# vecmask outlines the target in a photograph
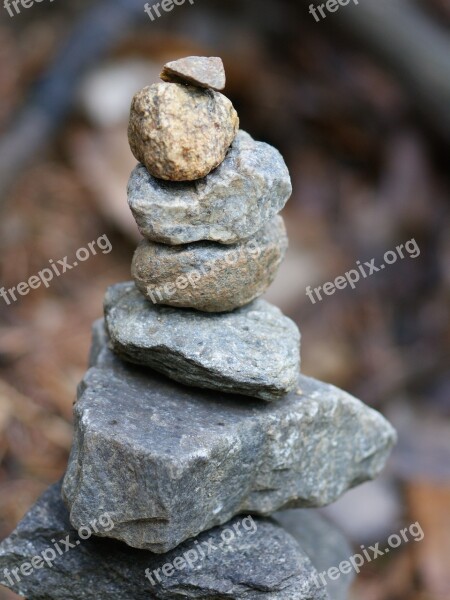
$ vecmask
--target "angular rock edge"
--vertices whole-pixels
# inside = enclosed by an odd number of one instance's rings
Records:
[[[201,532],[226,522],[238,513],[269,515],[282,508],[323,506],[335,500],[348,489],[379,474],[396,439],[395,431],[381,415],[339,389],[303,376],[299,377],[297,391],[290,394],[281,402],[264,404],[225,394],[189,390],[167,379],[122,362],[109,351],[101,322],[97,322],[91,356],[94,366],[87,373],[79,389],[79,399],[75,406],[75,438],[63,489],[64,498],[71,511],[71,521],[75,528],[90,523],[106,510],[115,522],[115,529],[108,534],[132,546],[163,553]]]
[[[12,585],[6,580],[7,587],[31,600],[98,600],[121,599],[146,600],[150,598],[165,600],[214,597],[235,600],[344,600],[353,576],[344,576],[325,587],[317,587],[318,572],[337,565],[341,560],[350,556],[351,551],[342,534],[318,515],[316,511],[290,511],[285,515],[281,513],[273,519],[238,517],[221,527],[207,532],[163,556],[132,549],[116,541],[98,538],[82,539],[69,523],[67,511],[60,497],[60,483],[49,488],[30,510],[12,534],[0,546],[0,582],[4,578],[5,570],[17,569],[46,552],[53,548],[56,557],[51,568],[45,563],[25,576],[19,571],[20,582]],[[197,561],[191,553],[192,567],[187,564],[182,570],[176,569],[168,578],[160,571],[161,583],[153,572],[189,552],[197,553]],[[287,522],[290,533],[280,526],[278,520]],[[62,556],[55,550],[55,541],[63,552]],[[75,547],[69,547],[59,540],[65,540]],[[235,532],[235,539],[231,540],[230,530]],[[204,558],[199,551],[199,546],[204,550]],[[146,569],[152,580],[145,575]]]
[[[104,304],[106,324],[114,351],[125,360],[152,368],[181,383],[192,386],[255,397],[268,401],[278,400],[295,387],[300,365],[300,334],[296,325],[276,307],[260,299],[232,312],[220,313],[204,313],[191,309],[180,309],[153,304],[138,291],[132,281],[111,286],[106,292]]]

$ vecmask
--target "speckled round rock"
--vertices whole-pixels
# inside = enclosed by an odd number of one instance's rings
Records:
[[[230,100],[217,91],[173,83],[158,83],[144,88],[134,96],[131,107],[128,135],[131,150],[138,161],[142,163],[154,177],[165,180],[178,181],[190,181],[205,177],[223,161],[229,148],[237,133],[239,126],[239,118]]]
[[[208,312],[217,312],[230,311],[247,304],[265,292],[274,279],[288,246],[288,241],[283,219],[278,215],[250,240],[238,244],[225,246],[214,242],[200,242],[179,246],[170,246],[144,240],[136,250],[132,265],[132,276],[139,290],[153,303],[179,307],[186,307]]]

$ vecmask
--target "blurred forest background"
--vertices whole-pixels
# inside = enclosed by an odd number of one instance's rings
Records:
[[[449,202],[450,90],[450,6],[448,0],[359,0],[318,22],[308,13],[309,0],[194,0],[152,22],[143,10],[143,0],[49,2],[45,0],[12,17],[0,6],[0,283],[9,289],[42,269],[105,234],[114,246],[110,254],[99,254],[8,306],[0,297],[0,540],[7,536],[44,489],[63,475],[71,442],[71,416],[75,390],[87,365],[91,322],[102,314],[102,297],[108,284],[130,278],[129,265],[139,235],[126,203],[126,181],[135,163],[127,144],[126,130],[130,99],[139,88],[156,81],[164,62],[191,54],[223,56],[228,78],[226,92],[239,112],[243,129],[281,149],[291,171],[295,191],[284,212],[291,241],[290,252],[268,297],[297,322],[302,332],[302,372],[341,386],[384,413],[399,430],[399,442],[386,471],[378,481],[361,486],[324,511],[359,545],[385,541],[389,535],[418,520],[425,533],[424,541],[406,544],[363,569],[352,590],[353,600],[448,600],[450,596],[450,376],[449,364],[450,228]],[[383,254],[414,237],[422,252],[416,260],[408,257],[350,288],[338,292],[313,305],[305,294],[306,287],[324,284],[354,267],[357,260],[382,262]],[[0,600],[18,597],[0,589]]]

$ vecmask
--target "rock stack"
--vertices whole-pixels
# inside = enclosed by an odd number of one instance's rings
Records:
[[[90,367],[79,388],[75,411],[75,438],[64,483],[50,488],[0,549],[0,576],[6,585],[30,599],[182,598],[266,600],[346,599],[348,576],[335,577],[327,588],[317,572],[337,566],[352,553],[338,533],[312,510],[274,512],[289,508],[320,507],[333,501],[349,488],[378,475],[395,440],[395,432],[382,416],[341,390],[299,374],[299,331],[277,308],[258,298],[271,283],[287,249],[287,238],[280,212],[291,194],[290,174],[279,152],[239,130],[239,119],[230,101],[220,93],[226,82],[221,59],[191,57],[165,65],[161,82],[145,88],[133,98],[129,129],[130,146],[139,163],[132,173],[128,190],[129,204],[144,238],[132,260],[133,281],[112,286],[105,297],[105,319],[94,324]],[[70,548],[39,568],[31,561],[60,539],[72,540]],[[33,564],[25,577],[22,564]]]

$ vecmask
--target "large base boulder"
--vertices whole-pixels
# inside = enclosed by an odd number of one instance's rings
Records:
[[[93,528],[76,531],[70,524],[67,511],[60,497],[60,488],[58,484],[51,487],[32,508],[10,537],[0,545],[0,583],[30,600],[159,600],[220,598],[231,600],[344,600],[352,577],[348,575],[324,587],[316,569],[326,569],[339,564],[342,555],[350,556],[350,549],[341,534],[312,511],[296,511],[288,517],[293,529],[290,534],[275,520],[242,515],[222,526],[207,532],[164,555],[134,549],[113,540],[89,536]],[[104,514],[102,523],[115,526],[109,515]]]
[[[383,467],[395,439],[395,431],[381,415],[339,389],[303,376],[299,376],[297,389],[280,402],[264,403],[230,394],[192,390],[147,370],[137,368],[122,362],[109,351],[103,330],[98,322],[92,352],[93,366],[82,381],[75,409],[75,438],[62,493],[71,511],[71,521],[75,528],[88,524],[107,511],[113,519],[116,527],[107,534],[135,547],[163,553],[201,532],[222,524],[241,513],[268,515],[282,508],[322,506],[335,500],[350,487],[377,476]]]

